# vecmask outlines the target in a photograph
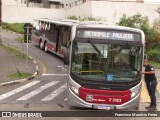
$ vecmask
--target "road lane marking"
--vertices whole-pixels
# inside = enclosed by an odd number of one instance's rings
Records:
[[[148,94],[148,92],[146,88],[146,86],[144,81],[143,79],[142,84],[141,97],[141,102],[150,102],[150,98]]]
[[[42,76],[65,76],[69,74],[67,74],[42,74]]]
[[[38,88],[35,90],[17,99],[17,101],[27,100],[36,95],[48,88],[51,87],[59,82],[60,81],[54,81],[50,82],[44,85],[39,88]]]
[[[44,98],[40,100],[42,101],[49,101],[53,99],[61,93],[67,89],[67,84],[66,83],[60,87],[56,90],[51,93],[47,96]]]
[[[2,100],[11,96],[24,90],[40,82],[41,81],[35,81],[31,82],[23,86],[13,90],[7,93],[0,95],[0,100]]]

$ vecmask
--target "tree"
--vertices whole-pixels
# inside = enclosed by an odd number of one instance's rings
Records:
[[[124,15],[120,18],[120,21],[116,24],[118,25],[131,27],[136,28],[140,28],[144,25],[147,26],[145,25],[149,26],[149,21],[148,17],[142,17],[142,15],[138,13],[137,14],[130,17],[127,17],[126,14],[122,14]]]

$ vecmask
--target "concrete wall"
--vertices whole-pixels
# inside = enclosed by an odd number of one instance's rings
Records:
[[[159,6],[160,8],[160,5],[156,4],[148,4],[142,3],[126,2],[114,2],[116,3],[101,1],[103,2],[99,2],[95,1],[93,2],[92,3],[92,16],[96,17],[101,16],[105,17],[107,21],[108,22],[112,24],[113,24],[118,21],[119,21],[119,17],[120,19],[124,13],[128,16],[130,16],[134,15],[138,13],[140,13],[144,16],[148,16],[151,23],[153,23],[154,19],[159,17],[157,12],[154,10],[158,9]]]
[[[88,17],[92,16],[92,2],[87,2],[78,6],[74,7],[71,8],[66,10],[66,17],[71,16],[76,16],[80,17],[78,16],[84,17]]]
[[[16,6],[2,5],[2,21],[5,22],[13,23],[16,22],[32,22],[34,18],[45,18],[58,19],[67,18],[67,16],[71,16],[75,15],[76,16],[87,17],[91,17],[91,16],[95,17],[99,17],[106,18],[107,22],[110,24],[114,24],[121,18],[124,13],[128,16],[131,16],[137,14],[135,13],[140,13],[144,16],[148,16],[150,20],[151,24],[154,20],[154,19],[159,17],[158,13],[155,11],[159,6],[160,8],[160,4],[150,4],[131,2],[116,2],[98,1],[90,1],[80,5],[66,10],[62,9],[52,9],[36,8],[30,7]]]
[[[38,18],[44,18],[57,19],[61,19],[65,17],[65,10],[57,9],[52,9],[36,8],[28,7],[16,6],[2,5],[2,21],[5,22],[11,23],[20,22],[31,22],[32,24],[33,20],[33,19]]]
[[[83,17],[88,16],[99,17],[106,18],[106,21],[110,24],[115,24],[118,20],[119,22],[119,18],[121,18],[124,13],[129,17],[130,16],[134,15],[138,13],[140,13],[144,16],[148,16],[151,23],[152,24],[155,18],[158,18],[159,16],[157,12],[154,10],[158,9],[159,6],[160,8],[160,4],[147,4],[143,3],[129,2],[114,2],[100,1],[102,2],[96,1],[92,1],[85,3],[81,5],[70,9],[66,11],[66,16],[74,15],[77,16],[81,16]]]

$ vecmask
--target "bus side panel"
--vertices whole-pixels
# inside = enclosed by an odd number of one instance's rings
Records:
[[[64,58],[64,52],[66,49],[66,47],[61,46],[61,47],[60,51],[56,51],[56,43],[52,42],[47,41],[49,42],[47,42],[48,51],[50,51],[50,52],[55,54],[63,58]]]
[[[31,36],[31,41],[36,44],[39,45],[40,39],[38,36],[34,35]]]

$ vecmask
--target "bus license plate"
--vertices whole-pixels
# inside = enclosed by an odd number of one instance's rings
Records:
[[[111,107],[104,105],[96,105],[95,108],[102,110],[110,110],[111,108]]]

